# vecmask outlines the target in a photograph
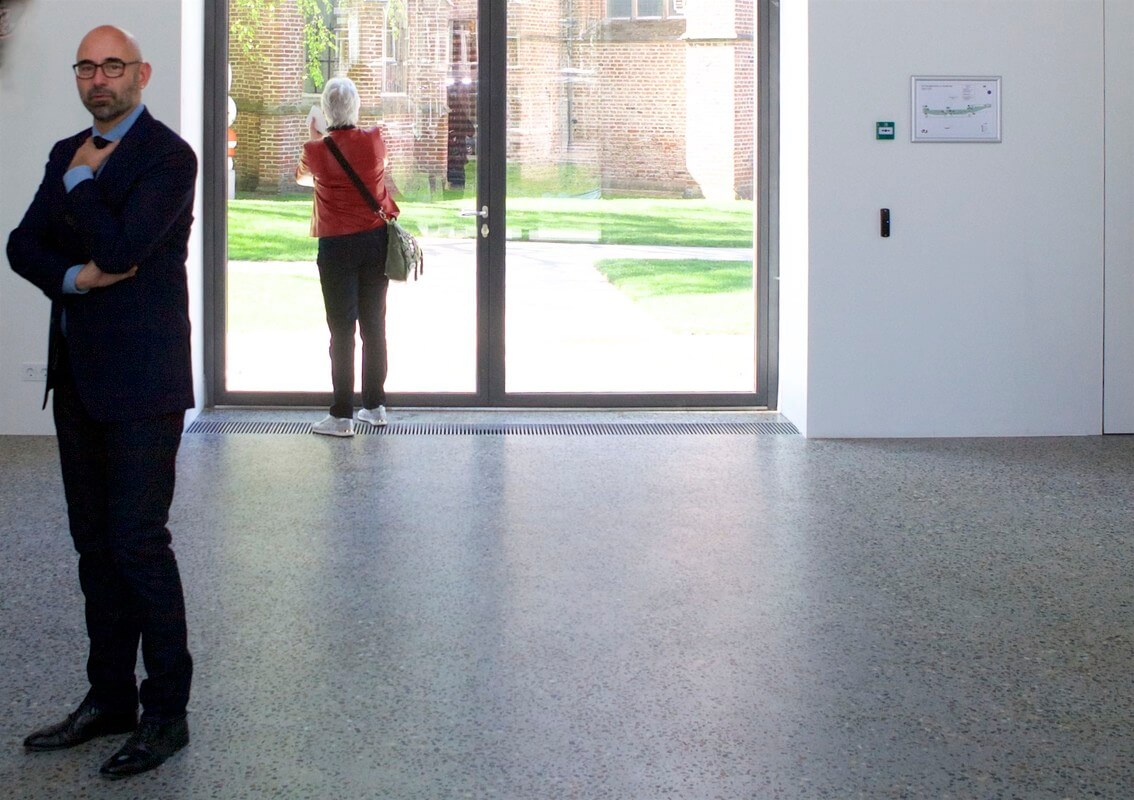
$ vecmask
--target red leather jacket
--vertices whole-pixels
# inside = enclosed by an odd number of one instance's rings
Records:
[[[305,142],[295,174],[299,184],[314,186],[314,207],[311,229],[311,236],[324,237],[356,233],[380,227],[386,224],[372,210],[324,142],[319,140]],[[400,211],[387,189],[385,172],[386,146],[379,129],[348,128],[331,131],[330,135],[345,157],[370,190],[388,216],[396,217]]]

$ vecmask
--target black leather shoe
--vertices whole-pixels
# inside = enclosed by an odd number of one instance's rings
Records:
[[[125,733],[135,730],[137,726],[137,711],[109,711],[101,709],[84,700],[75,712],[68,715],[66,719],[54,725],[38,730],[27,737],[24,741],[25,748],[34,751],[45,751],[63,749],[78,745],[97,737]]]
[[[177,751],[189,744],[189,732],[186,717],[168,722],[156,722],[143,719],[137,729],[126,742],[100,769],[100,774],[104,777],[112,779],[122,778],[142,773],[156,768]]]

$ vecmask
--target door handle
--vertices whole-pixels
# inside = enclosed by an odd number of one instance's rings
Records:
[[[489,215],[489,210],[487,204],[478,211],[470,209],[459,211],[459,217],[478,217],[483,219],[487,219]]]

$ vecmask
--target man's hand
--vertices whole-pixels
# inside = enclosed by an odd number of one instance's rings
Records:
[[[101,270],[93,261],[88,261],[80,270],[75,279],[76,289],[85,290],[109,287],[125,279],[134,277],[138,270],[137,264],[124,273],[107,273]]]
[[[111,141],[101,150],[94,146],[93,136],[85,141],[76,152],[70,164],[68,170],[80,166],[86,166],[96,173],[108,156],[116,149],[118,141]]]

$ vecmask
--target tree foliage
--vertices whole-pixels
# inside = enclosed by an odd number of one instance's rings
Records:
[[[263,58],[259,37],[262,26],[269,16],[285,4],[294,4],[303,21],[306,69],[316,88],[321,90],[324,80],[319,59],[326,49],[337,50],[335,31],[326,24],[327,15],[333,11],[333,0],[230,0],[230,37],[251,59]]]

